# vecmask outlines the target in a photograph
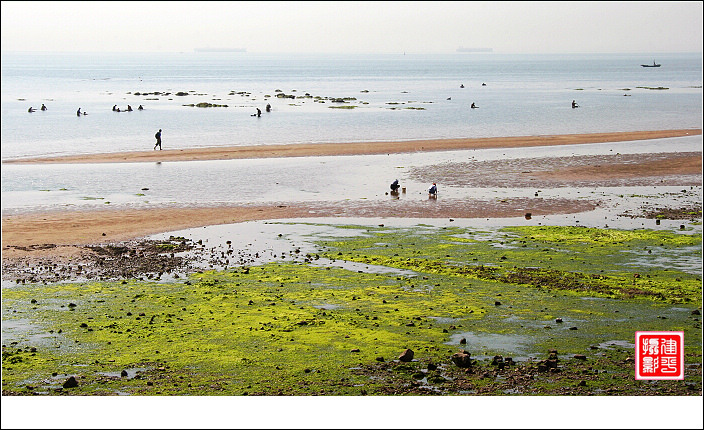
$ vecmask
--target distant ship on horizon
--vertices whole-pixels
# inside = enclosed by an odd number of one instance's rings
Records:
[[[196,52],[246,52],[246,48],[194,48],[195,53]]]
[[[459,47],[456,52],[493,52],[493,48],[475,48]]]

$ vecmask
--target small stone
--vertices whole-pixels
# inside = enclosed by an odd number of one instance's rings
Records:
[[[459,343],[462,344],[466,344],[467,342],[468,341],[464,338],[462,338]]]
[[[463,350],[456,353],[451,356],[451,360],[460,368],[467,368],[472,366],[471,356],[469,352]]]
[[[585,360],[588,358],[585,355],[581,354],[576,354],[573,357],[576,359],[581,360]]]
[[[405,349],[398,358],[400,361],[404,362],[408,362],[412,361],[414,356],[414,352],[410,349]]]
[[[574,327],[570,327],[569,330],[578,330],[578,328],[573,326]]]
[[[128,376],[128,372],[126,370],[122,370],[120,376],[122,377],[126,377]]]
[[[62,387],[65,388],[74,388],[78,386],[78,383],[74,376],[70,376],[63,384]]]
[[[353,349],[349,352],[355,353],[359,353],[360,351],[360,349],[359,348],[355,348]]]
[[[556,318],[555,322],[557,323],[561,323],[563,322],[562,318]]]
[[[697,309],[694,310],[690,313],[693,315],[701,315],[700,311]]]

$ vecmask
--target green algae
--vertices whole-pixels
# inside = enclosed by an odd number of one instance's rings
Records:
[[[690,247],[701,252],[701,236],[663,232],[606,230],[563,227],[504,228],[498,231],[424,226],[402,229],[348,225],[335,227],[352,235],[328,240],[312,237],[322,248],[317,265],[284,261],[223,271],[203,271],[177,283],[135,281],[18,285],[3,290],[3,320],[23,328],[3,350],[3,393],[45,394],[228,395],[336,395],[389,394],[391,385],[400,393],[423,377],[437,386],[446,386],[454,368],[449,359],[464,337],[474,357],[510,353],[516,357],[536,357],[554,347],[566,354],[586,353],[594,345],[611,340],[632,341],[635,330],[683,330],[687,339],[686,352],[701,360],[700,322],[687,314],[692,307],[701,305],[701,278],[673,269],[636,267],[630,250],[657,249],[661,252]],[[336,267],[346,261],[403,270],[383,273]],[[544,377],[534,384],[553,394],[566,386],[565,382]],[[489,380],[479,379],[467,393],[497,393]],[[416,361],[404,364],[394,361],[406,347],[416,351]],[[68,375],[76,375],[80,385],[74,389],[59,388]],[[589,383],[603,391],[615,388],[606,378]],[[444,364],[445,373],[425,371],[427,362]],[[489,341],[499,335],[512,346],[506,350]],[[142,369],[133,377],[117,377],[123,369]],[[374,368],[392,365],[393,371],[374,376]],[[687,308],[675,308],[670,303],[686,303]]]

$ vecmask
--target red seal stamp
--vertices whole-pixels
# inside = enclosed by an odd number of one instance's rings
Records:
[[[640,380],[684,380],[684,332],[664,331],[662,332],[636,332],[635,337],[635,379]]]

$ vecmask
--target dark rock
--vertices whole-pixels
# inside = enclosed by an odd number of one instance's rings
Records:
[[[562,318],[556,318],[555,322],[557,323],[561,323],[563,322]]]
[[[499,355],[495,355],[497,356],[494,356],[491,364],[493,365],[497,365],[504,362],[503,356]]]
[[[585,355],[581,354],[575,354],[574,357],[576,359],[581,360],[585,360],[588,358]]]
[[[432,363],[428,363],[427,369],[430,371],[438,370],[437,369],[437,365],[436,365]]]
[[[459,343],[462,344],[466,344],[467,342],[465,338],[462,338]]]
[[[127,377],[128,375],[127,371],[126,370],[122,370],[120,376],[123,377]]]
[[[355,353],[359,353],[360,351],[360,349],[356,348],[353,349],[349,352]]]
[[[525,214],[525,218],[526,220],[530,220],[532,217],[532,213],[529,212]]]
[[[573,326],[574,327],[570,327],[569,330],[578,330],[578,328]]]
[[[495,306],[500,306],[501,304],[501,302],[499,301],[495,301]]]
[[[400,361],[405,362],[411,362],[414,356],[414,352],[409,349],[405,349],[402,353],[398,358]]]
[[[380,356],[378,357],[376,357],[375,360],[380,362],[384,362],[385,361],[384,357]]]
[[[466,368],[471,367],[472,363],[470,353],[464,350],[456,353],[451,356],[451,360],[460,368]]]
[[[63,384],[62,387],[65,388],[73,388],[78,387],[78,383],[74,376],[70,376]]]
[[[697,309],[694,310],[690,313],[693,315],[701,315],[701,312]]]

